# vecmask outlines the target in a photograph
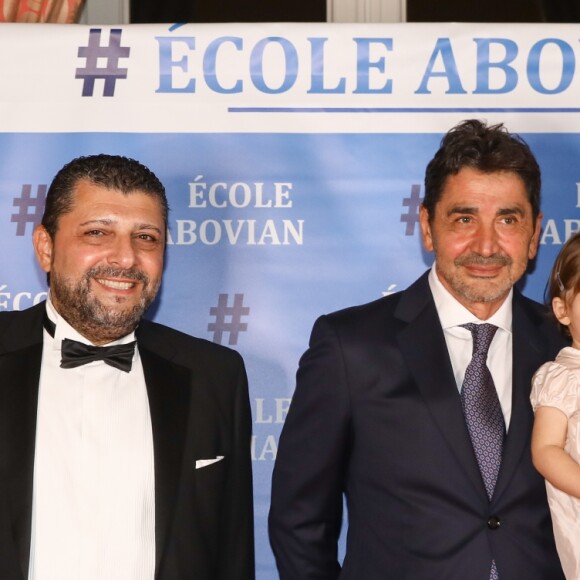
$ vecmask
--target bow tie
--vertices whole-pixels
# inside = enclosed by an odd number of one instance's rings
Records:
[[[132,362],[136,341],[130,343],[106,347],[101,347],[90,345],[69,339],[63,339],[61,346],[61,367],[66,369],[78,367],[93,361],[102,360],[107,364],[125,372],[129,372],[132,366]],[[54,336],[56,326],[45,313],[44,322],[44,326],[51,336]]]

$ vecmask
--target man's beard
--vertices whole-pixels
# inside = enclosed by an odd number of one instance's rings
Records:
[[[124,270],[111,267],[95,267],[86,272],[78,283],[72,283],[66,279],[62,278],[55,272],[50,272],[50,291],[58,311],[61,316],[77,331],[95,344],[101,344],[119,339],[133,331],[137,326],[144,313],[154,300],[160,284],[159,280],[151,287],[149,278],[144,272],[130,269]],[[91,280],[97,278],[120,278],[124,280],[130,280],[141,283],[143,288],[139,302],[128,309],[106,307],[91,291]],[[119,297],[118,302],[122,303],[123,299]]]
[[[513,263],[512,257],[500,254],[496,254],[486,257],[473,253],[468,255],[454,259],[454,265],[458,268],[474,265],[486,266],[487,265],[508,267],[508,277],[497,282],[481,278],[481,288],[474,280],[466,280],[464,276],[457,275],[458,269],[449,277],[448,282],[456,292],[458,294],[470,302],[489,303],[500,299],[508,294],[516,280],[513,280],[509,268]]]

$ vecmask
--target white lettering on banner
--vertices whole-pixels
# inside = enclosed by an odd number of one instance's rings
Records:
[[[540,245],[562,245],[574,234],[580,230],[580,219],[563,219],[558,222],[557,220],[552,218],[553,219],[547,219],[542,225],[542,229],[540,241]],[[580,183],[576,182],[576,207],[580,207]]]
[[[292,189],[293,183],[273,182],[271,192],[264,192],[264,182],[247,183],[241,182],[230,184],[223,182],[212,183],[208,188],[208,184],[200,181],[204,177],[200,175],[195,178],[194,182],[190,183],[190,208],[204,208],[208,206],[223,209],[229,206],[240,209],[249,207],[258,208],[291,208],[293,204],[289,198]]]
[[[540,242],[543,245],[561,245],[575,233],[580,231],[580,219],[565,219],[561,220],[560,224],[553,219],[548,219],[544,225]]]
[[[179,218],[175,223],[175,234],[168,233],[168,245],[191,245],[199,243],[210,246],[220,244],[258,246],[270,245],[275,246],[304,245],[304,220],[300,219],[295,220],[285,219],[278,221],[271,219],[258,220],[254,219],[207,219],[200,221]],[[227,210],[230,215],[232,210],[287,210],[293,208],[293,202],[290,197],[293,189],[292,182],[246,182],[238,181],[230,183],[224,182],[207,183],[203,181],[203,175],[198,175],[189,185],[189,195],[188,208],[195,210],[214,208],[220,210]]]
[[[255,421],[256,424],[268,424],[270,423],[283,424],[290,406],[291,398],[274,398],[274,409],[266,410],[267,404],[265,406],[266,399],[260,398],[255,399],[256,404]]]
[[[215,245],[225,241],[231,245],[243,244],[252,246],[257,245],[304,245],[304,220],[282,220],[278,223],[273,220],[267,220],[261,224],[254,220],[215,220],[211,219],[198,222],[191,220],[175,220],[177,232],[175,238],[168,232],[168,245],[192,245],[198,243],[205,245]]]
[[[259,398],[254,399],[255,404],[254,415],[256,425],[283,424],[286,418],[291,402],[291,398],[275,398],[271,399]],[[251,456],[253,461],[274,461],[277,455],[278,443],[278,435],[272,434],[263,435],[257,434],[252,436],[251,445]]]
[[[34,295],[30,292],[19,292],[13,295],[11,292],[7,291],[7,285],[5,284],[0,285],[0,311],[5,310],[21,310],[37,304],[47,298],[47,291],[40,292]]]
[[[273,435],[270,434],[263,439],[262,438],[258,439],[256,435],[251,436],[251,459],[254,461],[265,461],[267,460],[274,461],[276,458],[278,446],[277,438]]]

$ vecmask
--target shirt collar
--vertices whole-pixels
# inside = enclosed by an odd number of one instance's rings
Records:
[[[470,322],[477,323],[483,322],[479,319],[464,306],[444,287],[436,273],[436,265],[435,263],[429,274],[428,280],[442,327],[444,330],[465,324]],[[486,322],[494,325],[506,331],[511,333],[512,329],[512,309],[513,287],[501,306]]]

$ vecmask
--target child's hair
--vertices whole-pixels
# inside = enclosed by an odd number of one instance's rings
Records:
[[[566,242],[562,248],[552,268],[548,283],[547,292],[547,301],[551,305],[553,299],[557,297],[569,304],[574,297],[580,292],[580,232],[575,232]],[[566,336],[570,337],[570,333],[567,326],[559,323],[561,329]]]

